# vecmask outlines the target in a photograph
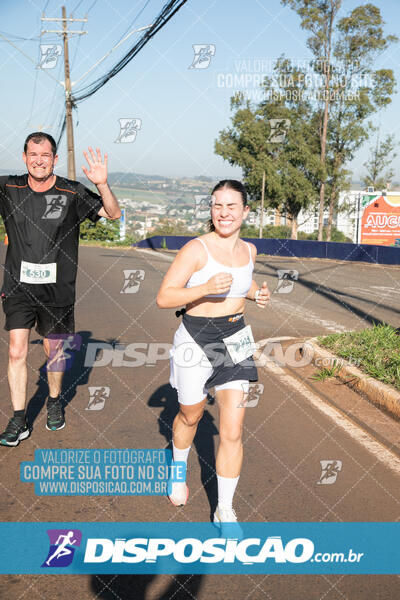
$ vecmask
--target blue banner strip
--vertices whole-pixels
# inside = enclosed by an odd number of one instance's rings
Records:
[[[156,573],[197,574],[400,574],[400,552],[399,545],[400,523],[256,523],[224,524],[222,530],[212,523],[149,523],[107,522],[46,523],[4,522],[0,524],[1,545],[0,556],[0,574],[152,574]]]
[[[400,265],[400,246],[381,246],[369,244],[359,244],[336,242],[329,242],[305,240],[279,239],[271,238],[272,239],[242,238],[256,245],[258,254],[263,254],[276,256],[330,259],[381,264]],[[141,248],[178,250],[193,237],[186,236],[152,236],[133,245]]]

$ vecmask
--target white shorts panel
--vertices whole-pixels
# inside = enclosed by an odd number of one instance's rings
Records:
[[[247,380],[235,380],[230,382],[229,382],[215,386],[214,390],[216,392],[220,390],[229,389],[242,391],[247,394],[248,394],[249,390],[249,381]]]
[[[182,322],[174,335],[173,347],[170,351],[170,385],[177,390],[179,403],[185,405],[193,405],[202,401],[207,394],[208,390],[204,387],[206,382],[213,372],[212,366],[201,347],[195,342],[186,329]]]

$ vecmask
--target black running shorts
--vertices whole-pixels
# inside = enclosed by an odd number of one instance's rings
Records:
[[[6,297],[2,296],[2,304],[6,319],[4,329],[8,331],[21,328],[30,329],[36,325],[35,329],[39,335],[46,337],[51,334],[71,334],[75,332],[74,309],[74,304],[63,307],[40,306],[32,303],[28,298],[23,295],[16,295]]]

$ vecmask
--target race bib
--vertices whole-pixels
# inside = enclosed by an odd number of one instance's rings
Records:
[[[250,324],[248,325],[231,336],[223,339],[233,363],[236,364],[253,355],[256,349],[255,344]]]
[[[31,263],[26,261],[21,261],[20,282],[32,284],[43,284],[56,283],[56,277],[57,265],[56,263],[40,264]]]

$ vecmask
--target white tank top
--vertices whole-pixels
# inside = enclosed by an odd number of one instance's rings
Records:
[[[185,287],[189,288],[206,283],[209,279],[218,273],[227,272],[231,274],[233,278],[233,282],[228,292],[221,294],[211,294],[204,297],[246,297],[252,283],[252,276],[254,265],[252,258],[250,245],[246,242],[248,247],[250,260],[246,265],[239,267],[231,267],[221,264],[212,257],[204,241],[200,238],[196,238],[204,247],[207,253],[208,258],[206,264],[200,270],[196,271],[192,274]]]

